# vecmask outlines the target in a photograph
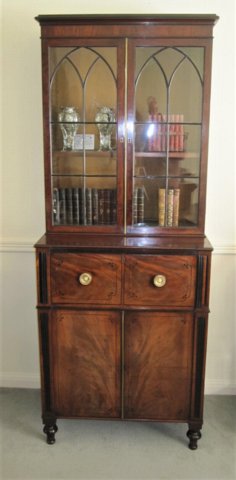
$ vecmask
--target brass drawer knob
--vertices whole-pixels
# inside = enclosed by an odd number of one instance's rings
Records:
[[[159,275],[155,275],[153,279],[153,283],[155,287],[163,287],[166,283],[166,277],[164,275],[158,274]]]
[[[85,286],[89,285],[92,281],[92,275],[89,273],[85,272],[81,274],[80,274],[79,278],[79,282],[80,284]]]

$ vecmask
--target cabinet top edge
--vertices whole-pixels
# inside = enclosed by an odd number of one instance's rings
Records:
[[[184,237],[180,238],[174,237],[136,237],[112,236],[82,235],[78,236],[73,234],[69,235],[59,234],[61,235],[51,234],[45,234],[34,246],[37,248],[59,248],[78,249],[81,251],[88,251],[99,252],[108,251],[128,253],[129,252],[150,253],[154,251],[168,251],[172,250],[181,251],[194,251],[205,250],[212,251],[213,249],[207,237],[192,237],[194,238]]]
[[[210,24],[214,25],[218,20],[219,16],[212,14],[133,14],[92,14],[75,14],[71,15],[57,14],[42,15],[40,14],[34,18],[42,25],[63,25],[67,24],[74,25],[84,25],[89,23],[100,24],[135,24],[139,23],[156,24],[190,24],[188,23],[197,24]]]

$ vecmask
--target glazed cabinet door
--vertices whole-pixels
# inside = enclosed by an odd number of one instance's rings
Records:
[[[209,95],[209,82],[210,48],[208,43],[183,39],[174,41],[146,40],[129,40],[128,123],[128,159],[129,173],[127,222],[128,232],[143,233],[147,231],[154,233],[160,232],[173,233],[193,233],[203,229],[207,153],[205,132],[208,127],[208,118],[207,99]]]
[[[120,417],[120,331],[121,325],[119,312],[105,312],[66,310],[56,310],[52,313],[50,335],[52,380],[52,401],[54,413],[59,417]]]
[[[190,413],[190,403],[192,362],[193,320],[191,313],[173,312],[168,313],[158,312],[133,312],[126,313],[125,324],[125,350],[124,354],[125,360],[124,414],[125,418],[142,419],[153,419],[165,421],[182,421],[187,419]]]
[[[122,230],[123,220],[123,173],[124,135],[123,131],[124,113],[124,41],[119,39],[107,40],[86,38],[88,39],[65,40],[56,42],[49,40],[43,43],[43,55],[48,69],[44,68],[44,141],[45,145],[47,230],[55,232],[67,231],[116,232]]]

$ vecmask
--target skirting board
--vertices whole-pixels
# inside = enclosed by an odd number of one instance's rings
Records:
[[[218,380],[217,381],[213,380],[210,380],[206,379],[205,384],[205,394],[208,395],[236,395],[236,384],[231,383],[227,382],[223,379],[222,381]]]
[[[0,373],[0,387],[13,388],[40,388],[40,378],[38,374],[31,374],[23,372],[22,373],[10,372],[3,372],[5,373]]]
[[[38,374],[20,373],[9,372],[7,373],[0,373],[0,387],[13,388],[31,388],[36,389],[40,388],[40,378]],[[236,395],[236,384],[231,384],[222,379],[222,381],[218,380],[206,380],[205,385],[205,395]]]

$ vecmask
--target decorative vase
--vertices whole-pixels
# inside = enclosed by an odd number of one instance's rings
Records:
[[[95,121],[97,122],[97,127],[99,131],[100,139],[100,150],[104,151],[112,149],[111,144],[111,135],[113,128],[113,124],[115,121],[115,114],[113,109],[109,107],[105,106],[102,106],[98,111],[95,117]]]
[[[60,127],[62,132],[63,140],[63,151],[70,151],[74,149],[74,142],[75,136],[78,130],[78,123],[80,120],[80,116],[76,108],[77,107],[69,106],[64,106],[66,107],[61,107],[60,111],[58,115],[58,119],[60,123]]]

